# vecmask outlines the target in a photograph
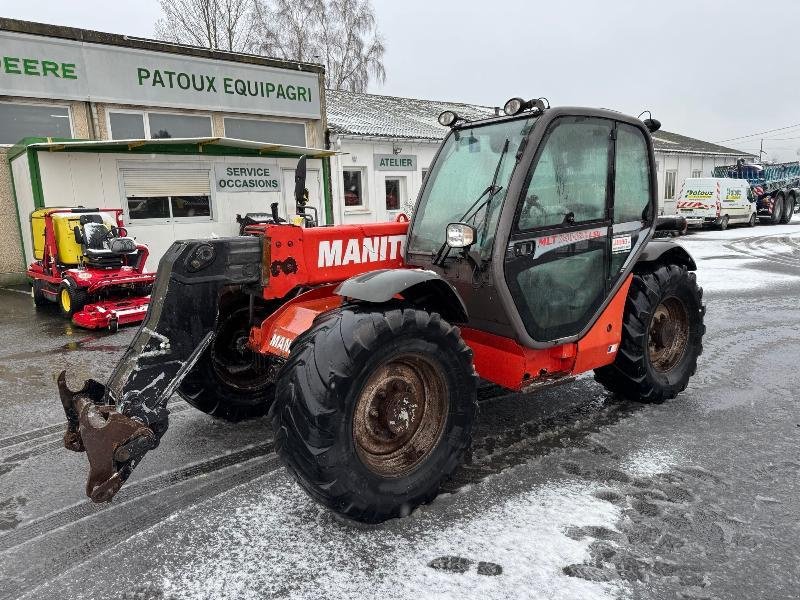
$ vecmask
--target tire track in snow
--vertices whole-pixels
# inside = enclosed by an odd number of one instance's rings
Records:
[[[752,258],[760,259],[800,269],[800,238],[790,235],[774,234],[763,236],[747,237],[724,244],[725,248]]]
[[[10,600],[34,593],[37,589],[70,570],[79,569],[82,564],[123,541],[155,525],[176,513],[214,496],[274,471],[280,466],[276,454],[266,458],[259,456],[242,463],[238,461],[207,483],[201,480],[199,485],[184,485],[171,489],[168,500],[158,493],[150,493],[134,503],[128,502],[96,513],[106,517],[103,522],[79,522],[56,533],[58,539],[44,539],[41,550],[33,554],[27,553],[4,561],[4,575],[0,589],[0,600]],[[124,518],[114,518],[114,509],[124,505]],[[273,447],[270,443],[255,447],[265,454]],[[83,572],[80,576],[90,576]]]
[[[266,456],[273,452],[273,442],[269,442],[249,447],[238,451],[220,455],[209,460],[164,473],[142,480],[129,483],[117,495],[114,503],[100,506],[92,504],[89,500],[76,504],[16,528],[0,537],[0,552],[4,552],[17,546],[33,542],[37,539],[62,528],[71,526],[82,520],[99,516],[105,519],[109,511],[115,511],[118,507],[132,503],[138,500],[156,497],[159,505],[176,511],[182,508],[181,502],[172,498],[165,500],[159,497],[172,486],[201,478],[228,467]],[[226,490],[226,486],[213,486],[217,493]]]

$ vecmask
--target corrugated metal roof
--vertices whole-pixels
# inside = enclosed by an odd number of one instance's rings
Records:
[[[332,133],[343,135],[377,137],[392,139],[415,139],[437,141],[443,139],[449,129],[438,124],[438,114],[446,110],[452,110],[470,120],[485,118],[495,115],[494,107],[455,102],[436,101],[370,94],[364,94],[342,91],[326,90],[328,125]],[[753,156],[745,152],[662,130],[653,135],[655,151],[685,154],[699,154],[719,156]]]

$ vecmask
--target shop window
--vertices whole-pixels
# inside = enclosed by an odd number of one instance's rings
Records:
[[[399,177],[387,177],[385,180],[385,206],[387,211],[399,210],[402,200],[401,196],[402,194],[403,183]]]
[[[153,219],[210,219],[212,215],[210,194],[209,171],[200,169],[125,169],[121,171],[129,218],[133,220]]]
[[[208,116],[162,113],[148,113],[150,136],[153,139],[176,138],[208,137],[212,136],[211,120]]]
[[[132,196],[127,198],[128,204],[129,217],[131,220],[142,219],[166,219],[170,217],[169,206],[169,197],[134,197]]]
[[[111,139],[141,139],[146,138],[144,117],[143,113],[133,113],[109,112],[110,135]]]
[[[68,138],[72,137],[69,108],[65,106],[16,103],[6,103],[0,102],[0,144],[14,144],[26,137],[59,137]]]
[[[344,195],[345,207],[364,207],[365,205],[363,194],[363,171],[360,169],[343,169]]]
[[[176,218],[187,217],[210,217],[210,204],[208,196],[170,196],[171,203],[172,217]]]
[[[225,136],[243,140],[306,147],[306,136],[304,124],[264,120],[234,118],[226,117],[224,121]]]
[[[665,188],[664,199],[671,200],[675,198],[675,192],[677,172],[676,170],[667,170],[665,174]]]
[[[693,170],[692,173],[692,178],[701,178],[702,176],[702,170]]]

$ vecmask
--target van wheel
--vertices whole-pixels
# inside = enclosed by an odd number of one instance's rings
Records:
[[[729,221],[729,217],[726,215],[724,215],[718,226],[718,229],[722,231],[726,230],[728,227]]]
[[[757,218],[756,213],[752,213],[748,222],[748,226],[751,227],[755,227],[757,223],[758,219]]]

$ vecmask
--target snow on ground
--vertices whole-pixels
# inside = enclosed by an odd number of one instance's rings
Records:
[[[792,267],[800,262],[800,219],[796,218],[794,222],[787,225],[731,228],[725,231],[707,230],[693,232],[677,241],[686,248],[695,259],[698,266],[698,281],[705,291],[718,292],[763,288],[769,286],[779,286],[788,280],[797,281],[798,273],[768,271],[760,267],[763,260]]]
[[[436,501],[450,503],[447,522],[440,522],[432,511],[420,510],[410,519],[370,528],[337,521],[316,506],[284,475],[273,477],[267,485],[214,502],[213,513],[192,521],[193,531],[211,528],[217,532],[207,540],[187,540],[179,546],[190,550],[180,561],[180,568],[167,570],[163,584],[166,595],[195,600],[228,597],[252,599],[279,595],[294,598],[385,598],[417,600],[424,598],[518,598],[521,590],[535,591],[538,598],[610,598],[618,588],[563,575],[562,567],[585,560],[590,539],[575,541],[563,533],[570,526],[601,525],[612,528],[619,515],[619,508],[592,497],[588,486],[573,484],[542,485],[507,496],[499,490],[508,473],[476,492],[481,498],[475,507],[475,488],[467,504],[466,495],[458,494]],[[468,572],[461,574],[435,570],[427,566],[432,559],[446,556],[464,557],[474,561]],[[499,564],[504,569],[500,576],[479,575],[475,570],[478,560]],[[227,517],[226,503],[236,504]],[[294,587],[286,590],[289,579]]]
[[[309,499],[282,469],[184,511],[135,536],[80,569],[95,574],[72,600],[109,597],[140,598],[143,591],[163,600],[216,600],[223,597],[250,600],[276,597],[297,599],[382,598],[401,600],[481,598],[485,599],[530,598],[601,600],[620,597],[625,591],[621,583],[601,583],[564,575],[563,567],[588,560],[591,538],[575,540],[564,534],[568,528],[593,525],[614,529],[621,512],[617,506],[591,496],[597,486],[557,479],[548,482],[535,462],[505,471],[464,492],[441,495],[431,506],[419,509],[408,518],[393,520],[378,526],[365,526],[338,519]],[[460,557],[469,560],[469,568],[462,573],[434,569],[428,564],[439,557]],[[480,560],[501,566],[502,573],[495,576],[477,573]],[[57,582],[35,592],[37,598],[60,597]]]

